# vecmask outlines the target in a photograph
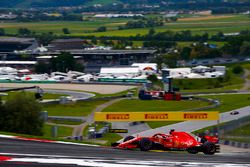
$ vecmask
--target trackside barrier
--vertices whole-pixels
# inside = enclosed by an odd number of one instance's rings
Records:
[[[234,146],[232,147],[244,148],[249,149],[250,147],[250,143],[239,142],[235,141],[227,140],[220,140],[220,144]]]
[[[83,136],[68,136],[70,137],[66,137],[66,139],[70,140],[83,141]]]
[[[210,109],[215,108],[221,105],[220,101],[214,99],[206,98],[197,97],[189,96],[183,98],[190,99],[198,100],[206,102],[213,104],[208,106],[197,108],[186,110],[184,111],[197,111],[206,110]]]
[[[240,118],[236,120],[228,122],[225,124],[220,126],[220,133],[224,132],[222,133],[224,133],[240,127],[245,125],[249,123],[250,123],[250,116],[245,116],[247,117]]]
[[[117,96],[109,96],[96,98],[82,99],[76,99],[75,102],[87,101],[91,101],[104,100],[111,100],[119,98],[124,98],[128,96],[126,95],[121,95]],[[46,104],[59,104],[60,102],[60,100],[58,99],[53,99],[55,100],[42,101],[39,103]]]
[[[204,111],[184,112],[176,111],[172,111],[174,112],[95,112],[94,119],[95,121],[110,122],[124,122],[143,121],[179,121],[196,120],[200,120],[198,121],[205,120],[219,120],[219,113],[215,111],[208,112]]]

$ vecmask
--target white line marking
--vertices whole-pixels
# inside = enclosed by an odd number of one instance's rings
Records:
[[[250,167],[250,163],[248,164],[243,164],[223,163],[197,162],[188,162],[180,161],[182,162],[168,161],[155,161],[137,160],[115,159],[109,160],[102,158],[79,157],[78,159],[71,156],[64,156],[56,155],[58,156],[51,155],[29,154],[7,153],[0,153],[0,155],[9,155],[20,156],[24,156],[24,158],[14,158],[7,161],[14,162],[29,162],[33,163],[52,164],[60,164],[64,165],[67,164],[83,166],[96,167],[147,167],[156,166],[163,167],[168,166],[172,167],[176,166],[191,167],[189,166],[196,167],[200,167],[201,165],[211,167]]]

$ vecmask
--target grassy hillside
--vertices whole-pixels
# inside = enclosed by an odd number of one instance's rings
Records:
[[[82,21],[75,22],[65,21],[57,21],[35,22],[29,22],[25,23],[19,22],[3,22],[0,24],[0,28],[4,28],[7,34],[16,34],[19,28],[27,28],[38,33],[48,32],[52,32],[59,35],[63,35],[62,29],[67,27],[70,31],[70,36],[91,36],[93,35],[98,37],[103,36],[135,36],[138,34],[144,35],[148,33],[149,28],[142,28],[122,30],[118,30],[118,26],[126,24],[132,18],[118,18],[114,19],[97,19]],[[155,27],[155,32],[163,32],[169,30],[174,31],[178,31],[189,30],[196,34],[200,34],[206,32],[210,34],[215,34],[220,31],[226,33],[239,32],[239,31],[248,29],[250,26],[250,21],[248,16],[244,15],[212,15],[209,19],[206,17],[199,17],[200,20],[198,24],[196,20],[182,20],[172,23],[167,23],[163,26],[159,27]],[[107,27],[107,32],[97,32],[95,31],[99,26],[103,26]]]

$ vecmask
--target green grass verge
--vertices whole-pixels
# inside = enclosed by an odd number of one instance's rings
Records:
[[[248,75],[247,78],[248,79],[250,80],[250,75]]]
[[[244,79],[241,76],[244,74],[236,75],[231,72],[231,70],[233,69],[229,68],[225,77],[223,78],[216,78],[198,79],[175,79],[173,82],[174,86],[180,88],[181,91],[188,90],[198,90],[198,91],[206,89],[211,90],[216,88],[219,89],[223,89],[225,90],[232,87],[237,87],[242,84],[244,83]]]
[[[50,120],[47,122],[52,123],[59,124],[72,125],[79,125],[84,122],[69,121],[63,120]]]
[[[106,133],[102,138],[98,138],[98,140],[108,141],[106,142],[108,143],[104,144],[110,146],[111,144],[112,143],[113,143],[123,138],[119,135],[115,133]],[[83,129],[83,134],[86,138],[88,134],[88,128],[90,127],[94,127],[94,124],[86,126],[84,130]],[[105,124],[100,122],[98,123],[96,123],[96,131],[97,131],[103,127],[104,127]]]
[[[89,101],[79,102],[67,104],[62,104],[64,105],[58,104],[54,104],[44,105],[44,106],[43,110],[47,111],[49,116],[85,116],[89,115],[92,111],[94,109],[99,105],[104,103],[108,101],[106,100],[99,100],[97,101]]]
[[[17,136],[21,137],[32,138],[41,139],[50,140],[59,141],[70,142],[77,143],[92,144],[102,145],[103,144],[98,144],[95,142],[89,141],[83,140],[85,141],[68,140],[61,138],[54,138],[50,137],[51,135],[49,133],[49,129],[51,128],[45,127],[44,130],[45,132],[46,130],[48,134],[45,136],[46,135],[42,136],[29,135],[25,134],[20,134],[8,132],[1,132],[0,130],[0,134],[7,135]],[[64,131],[68,131],[67,133],[68,133],[69,134],[69,130],[61,130]],[[65,133],[63,133],[63,134],[67,134]],[[47,128],[47,130],[45,129]]]
[[[62,94],[58,94],[44,93],[43,95],[43,99],[57,99],[61,97],[62,96],[67,96],[69,95]],[[6,96],[2,96],[2,100],[8,100],[6,99],[10,96],[14,96],[18,93],[20,93],[20,91],[16,91],[14,92],[7,92],[8,95]],[[35,93],[33,92],[31,92],[25,91],[26,94],[31,95],[34,97],[35,97]]]
[[[233,130],[226,133],[226,135],[235,136],[246,136],[250,137],[250,123],[246,125],[245,125]]]
[[[153,111],[177,111],[195,108],[203,107],[209,105],[208,103],[200,101],[174,101],[154,100],[148,100],[150,101],[144,100],[129,100],[125,99],[125,100],[120,101],[108,107],[103,110],[105,112],[134,112]]]
[[[210,112],[210,110],[214,111],[225,112],[233,110],[247,106],[250,104],[250,94],[231,94],[227,95],[215,95],[201,96],[207,98],[218,99],[221,103],[222,104],[218,107],[211,109],[209,109]]]
[[[182,48],[185,47],[191,47],[189,46],[195,42],[189,41],[191,42],[177,42],[177,46]],[[218,48],[222,48],[220,47],[224,46],[225,42],[220,42],[208,41],[209,44],[213,44],[217,45]]]
[[[101,36],[122,36],[126,37],[130,36],[134,36],[138,34],[144,35],[148,33],[149,28],[143,28],[123,30],[118,30],[118,26],[124,25],[133,18],[123,18],[109,19],[107,18],[97,19],[92,18],[84,21],[52,21],[30,22],[25,23],[21,22],[2,22],[0,27],[5,29],[6,33],[11,34],[16,34],[19,28],[27,28],[38,33],[52,32],[58,35],[63,35],[62,28],[68,28],[70,32],[69,36],[84,36],[88,35]],[[215,34],[220,31],[227,33],[237,32],[248,29],[250,25],[249,18],[247,15],[231,15],[227,18],[215,18],[207,20],[191,20],[179,21],[172,23],[167,23],[163,26],[155,28],[156,32],[161,32],[169,30],[176,31],[191,30],[195,34],[200,34],[206,32],[210,34]],[[106,26],[108,31],[104,32],[95,32],[96,29],[101,26]],[[192,15],[188,17],[193,17]]]
[[[227,91],[233,91],[238,90],[243,87],[243,84],[238,84],[240,85],[235,84],[237,85],[232,85],[224,86],[220,88],[203,89],[195,89],[185,90],[181,90],[181,92],[186,93],[190,93],[194,92],[199,93],[199,92],[204,93],[214,92],[214,93],[218,92]]]
[[[73,128],[69,127],[60,126],[56,126],[58,127],[57,136],[57,137],[61,137],[72,136],[72,134]],[[53,126],[51,125],[44,125],[44,129],[43,130],[44,134],[43,137],[52,137],[52,132],[51,130]]]
[[[154,129],[162,126],[165,126],[178,123],[182,121],[154,121],[156,122],[150,121],[152,122],[147,122],[147,123],[150,127],[150,128]]]
[[[105,144],[109,146],[110,146],[112,142],[113,143],[114,143],[120,140],[121,139],[123,138],[119,135],[115,133],[107,133],[104,135],[105,136],[99,139],[109,141]]]

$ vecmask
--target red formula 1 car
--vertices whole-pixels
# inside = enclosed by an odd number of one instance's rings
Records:
[[[190,153],[195,154],[199,152],[204,152],[202,153],[212,155],[216,152],[219,152],[218,138],[214,136],[205,136],[201,138],[192,134],[184,132],[176,132],[172,129],[169,134],[164,134],[158,133],[154,135],[151,137],[136,137],[130,136],[126,137],[122,143],[115,143],[111,145],[115,147],[123,149],[130,149],[141,148],[139,149],[143,151],[156,150],[185,150],[189,152]]]

